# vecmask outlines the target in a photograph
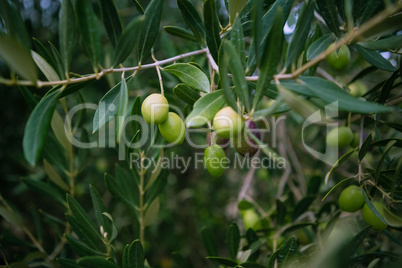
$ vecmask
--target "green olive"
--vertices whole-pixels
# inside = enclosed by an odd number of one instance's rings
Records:
[[[249,209],[241,211],[241,214],[244,226],[246,230],[250,228],[255,229],[256,229],[260,226],[261,220],[259,216],[256,211],[252,208]]]
[[[352,83],[348,86],[350,90],[350,94],[356,97],[360,97],[364,95],[368,90],[368,89],[365,83],[360,80],[358,80]]]
[[[344,211],[350,212],[354,212],[357,211],[364,205],[365,201],[362,190],[361,188],[355,185],[351,185],[344,189],[341,193],[338,200],[339,208]]]
[[[219,145],[215,144],[206,148],[204,152],[204,163],[210,175],[216,178],[221,176],[225,170],[227,165],[227,160],[226,155],[224,151]]]
[[[170,143],[172,143],[178,145],[183,143],[185,136],[185,126],[183,120],[176,114],[172,112],[169,112],[166,120],[162,123],[158,125],[159,130],[162,136]]]
[[[328,145],[332,147],[337,147],[342,148],[347,146],[353,141],[354,137],[352,130],[348,127],[344,126],[343,127],[335,128],[330,131],[327,136],[326,140]]]
[[[381,231],[387,228],[388,225],[379,219],[371,210],[366,203],[363,207],[362,214],[364,220],[368,225],[372,225],[372,229],[374,230]],[[373,204],[373,205],[380,215],[384,218],[384,205],[379,201],[375,201],[371,203]]]
[[[236,135],[241,132],[244,126],[244,123],[242,117],[234,110],[230,107],[224,107],[215,114],[213,121],[213,127],[218,136],[227,139],[231,137]]]
[[[338,51],[334,51],[327,55],[326,59],[329,65],[333,68],[337,70],[341,70],[345,68],[349,65],[350,59],[350,51],[347,45],[342,45],[339,49]],[[335,45],[336,44],[331,44],[328,48],[328,49],[332,49]]]
[[[143,102],[141,108],[141,112],[144,119],[148,124],[155,124],[155,125],[159,124],[163,122],[167,119],[169,110],[169,107],[167,99],[162,95],[160,94],[150,94]]]

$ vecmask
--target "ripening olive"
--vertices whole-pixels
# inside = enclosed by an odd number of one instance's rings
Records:
[[[185,127],[184,123],[180,117],[176,114],[172,112],[169,112],[168,115],[167,119],[162,123],[158,125],[159,130],[162,136],[170,143],[172,143],[178,145],[183,143],[185,136]]]
[[[347,45],[342,45],[339,49],[338,51],[334,51],[327,55],[326,59],[329,65],[333,68],[337,70],[341,70],[345,68],[349,65],[350,59],[350,51]],[[328,48],[328,49],[332,49],[335,44],[331,44]]]
[[[242,117],[234,110],[230,107],[224,107],[215,114],[213,121],[213,127],[218,136],[219,136],[226,139],[236,135],[241,132],[244,126],[244,123]]]
[[[362,214],[364,220],[368,225],[372,225],[372,229],[379,231],[386,229],[388,225],[379,219],[371,210],[366,203],[363,207]],[[384,219],[384,205],[379,201],[373,201],[372,203],[375,208]]]
[[[162,95],[160,94],[156,94],[156,93],[148,96],[143,102],[141,108],[141,112],[144,119],[148,124],[152,124],[156,125],[161,123],[165,121],[168,117],[169,107],[167,99]]]
[[[231,142],[234,148],[241,156],[246,157],[250,157],[254,155],[255,155],[259,148],[259,147],[253,139],[247,132],[246,129],[251,130],[249,131],[260,140],[261,140],[261,133],[257,126],[253,121],[249,120],[248,119],[245,123],[245,128],[239,134],[232,137],[231,138]]]
[[[214,131],[212,132],[208,132],[206,138],[208,147],[209,146],[215,144],[219,145],[223,149],[225,150],[229,145],[230,143],[230,139],[227,139],[220,137]]]
[[[352,131],[349,127],[343,126],[344,127],[335,128],[330,131],[327,136],[326,140],[328,145],[332,147],[337,147],[342,148],[348,146],[353,140],[354,136]]]
[[[206,148],[204,152],[204,163],[210,175],[216,178],[221,176],[223,173],[227,165],[227,160],[226,155],[223,149],[218,145],[214,144]]]
[[[355,185],[351,185],[344,189],[341,193],[338,200],[339,208],[344,211],[350,212],[354,212],[358,210],[364,205],[365,201],[362,190],[361,188]]]

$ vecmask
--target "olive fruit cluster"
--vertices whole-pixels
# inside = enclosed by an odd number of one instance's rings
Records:
[[[242,117],[234,110],[230,107],[224,107],[215,114],[213,121],[214,132],[207,134],[207,143],[211,145],[204,150],[204,162],[207,169],[211,176],[218,177],[222,175],[226,167],[227,163],[226,155],[224,149],[231,143],[235,150],[243,157],[250,157],[256,154],[258,150],[258,146],[256,143],[248,133],[248,130],[250,132],[259,139],[261,139],[261,134],[257,126],[253,121],[249,120],[244,121]]]
[[[351,185],[344,189],[341,193],[338,200],[338,204],[340,209],[344,211],[351,212],[355,212],[359,210],[363,207],[362,211],[362,215],[364,220],[368,225],[372,225],[372,229],[379,231],[386,229],[388,225],[381,220],[374,214],[365,201],[363,193],[361,188],[355,185]],[[372,203],[375,208],[382,217],[384,217],[384,205],[379,201],[373,201]]]
[[[143,102],[141,108],[141,112],[144,119],[148,124],[157,125],[160,133],[168,142],[178,145],[183,143],[185,136],[185,127],[184,123],[180,117],[175,113],[169,111],[169,105],[167,99],[163,95],[159,94],[150,94]]]

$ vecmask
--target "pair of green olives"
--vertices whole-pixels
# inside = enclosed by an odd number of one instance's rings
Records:
[[[359,210],[363,207],[362,211],[362,215],[364,220],[368,225],[372,225],[372,229],[379,231],[386,229],[389,226],[385,223],[374,214],[365,201],[363,193],[361,188],[355,185],[351,185],[344,189],[341,193],[338,200],[338,204],[340,209],[344,211],[351,212],[355,212]],[[379,201],[373,201],[372,203],[375,208],[380,215],[384,218],[384,205]]]
[[[163,137],[170,143],[178,145],[183,143],[185,136],[185,126],[183,120],[175,113],[169,111],[169,105],[167,99],[161,94],[156,94],[156,93],[148,96],[143,102],[141,108],[141,112],[144,119],[148,124],[157,125],[160,132]]]
[[[222,175],[227,165],[226,155],[224,149],[229,145],[229,141],[237,152],[244,157],[252,157],[258,150],[258,146],[254,140],[250,136],[247,132],[249,131],[259,139],[261,139],[261,134],[257,126],[253,121],[249,120],[244,121],[241,115],[240,115],[230,107],[224,107],[215,114],[213,121],[213,126],[214,130],[213,134],[209,133],[207,136],[208,144],[212,144],[204,150],[204,162],[209,173],[214,177],[218,177]]]

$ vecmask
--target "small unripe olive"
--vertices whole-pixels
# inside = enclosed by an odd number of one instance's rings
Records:
[[[241,214],[244,226],[246,230],[250,228],[255,229],[257,229],[260,225],[261,227],[261,221],[260,217],[257,213],[253,208],[252,208],[245,210],[241,211]]]
[[[214,144],[206,148],[204,152],[204,163],[210,175],[216,178],[221,176],[223,173],[227,165],[227,160],[226,155],[223,149],[218,145]]]
[[[359,146],[360,144],[360,137],[358,133],[354,133],[352,142],[351,142],[350,146],[354,148]]]
[[[241,132],[244,126],[244,123],[242,117],[234,110],[230,107],[224,107],[215,114],[213,121],[213,127],[218,136],[227,139],[231,137],[236,135]]]
[[[364,220],[368,225],[372,225],[372,229],[379,231],[386,229],[388,225],[380,220],[371,210],[366,203],[363,207],[362,214]],[[372,203],[375,208],[384,219],[384,205],[379,201],[377,201],[372,202]]]
[[[162,123],[158,125],[159,130],[162,136],[170,143],[172,143],[178,145],[183,143],[185,136],[185,127],[184,123],[180,117],[176,114],[172,112],[169,112],[168,115],[167,119]]]
[[[259,147],[253,139],[247,132],[246,129],[250,130],[250,132],[256,136],[260,141],[261,139],[261,133],[254,121],[248,120],[245,123],[245,127],[242,132],[241,132],[237,135],[236,135],[231,138],[231,142],[234,148],[241,156],[246,157],[250,157],[254,155],[255,155],[259,148]]]
[[[338,51],[334,51],[327,55],[326,59],[329,65],[333,68],[337,70],[341,70],[345,68],[349,65],[350,59],[350,51],[347,45],[342,45],[339,49]],[[328,48],[328,49],[332,49],[335,44],[331,44]]]
[[[143,102],[141,108],[141,112],[144,119],[148,124],[155,124],[155,125],[159,124],[163,122],[167,119],[168,115],[169,109],[168,101],[167,100],[163,95],[154,93],[148,96]]]
[[[352,83],[348,86],[350,90],[350,94],[356,97],[360,97],[364,95],[368,90],[368,89],[365,83],[360,80],[358,80]]]
[[[355,185],[351,185],[344,189],[341,193],[338,200],[339,208],[344,211],[350,212],[354,212],[358,210],[364,205],[365,201],[362,190],[361,188]]]
[[[332,147],[337,147],[342,148],[347,146],[352,142],[354,137],[352,131],[349,127],[343,126],[344,127],[335,128],[330,131],[327,136],[326,140],[328,145]]]

